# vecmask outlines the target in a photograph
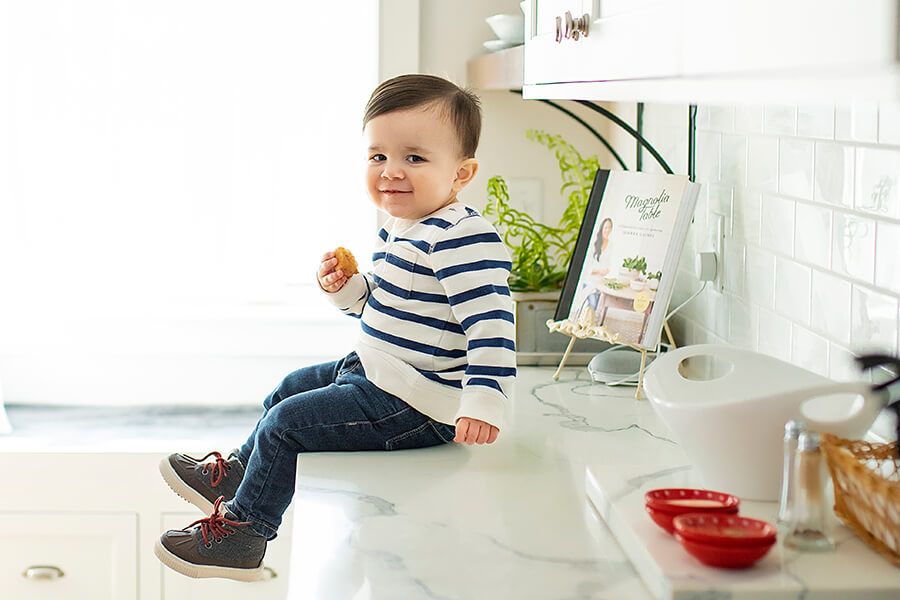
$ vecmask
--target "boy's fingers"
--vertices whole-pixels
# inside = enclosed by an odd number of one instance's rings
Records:
[[[490,426],[485,423],[480,423],[478,428],[477,437],[475,441],[478,445],[483,444],[487,441],[490,433]]]
[[[466,440],[469,426],[469,422],[466,420],[461,420],[456,427],[456,435],[454,441],[459,443],[467,441]]]
[[[499,430],[497,427],[491,426],[490,430],[490,434],[488,438],[487,443],[490,444],[494,443],[497,439],[499,434]]]

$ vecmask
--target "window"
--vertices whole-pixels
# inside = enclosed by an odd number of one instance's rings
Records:
[[[363,185],[362,111],[378,77],[377,2],[358,0],[342,5],[340,22],[329,4],[280,0],[247,3],[230,0],[127,2],[115,0],[24,2],[0,0],[4,39],[0,51],[0,311],[13,306],[27,311],[43,304],[66,310],[130,306],[152,310],[163,307],[281,301],[291,285],[310,284],[322,252],[340,244],[368,254],[377,221]]]

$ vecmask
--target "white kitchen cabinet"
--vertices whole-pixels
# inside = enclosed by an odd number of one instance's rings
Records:
[[[134,600],[138,598],[137,559],[137,515],[133,513],[114,514],[19,512],[1,512],[0,517],[0,579],[3,598],[11,600]]]
[[[286,599],[290,567],[293,506],[288,509],[277,539],[270,543],[264,563],[278,576],[268,581],[245,583],[214,579],[190,579],[164,567],[152,551],[157,537],[167,529],[180,529],[205,515],[173,493],[158,474],[158,464],[169,451],[112,452],[108,451],[20,452],[8,449],[0,452],[0,470],[6,483],[0,494],[0,600],[185,600],[205,598],[279,600]],[[203,448],[183,448],[189,455],[203,456]],[[31,579],[23,575],[31,567],[41,567],[31,571]],[[211,589],[222,595],[209,596]],[[228,448],[224,443],[213,446]]]
[[[290,561],[292,528],[289,510],[279,531],[277,538],[268,544],[263,562],[265,577],[261,582],[241,582],[217,578],[195,579],[184,576],[159,564],[159,568],[163,583],[162,600],[205,600],[212,597],[221,600],[245,600],[251,597],[257,600],[284,600],[287,595]],[[200,517],[194,512],[164,513],[161,518],[161,531],[183,528]]]
[[[540,97],[539,86],[549,84],[676,76],[680,71],[679,7],[680,1],[662,1],[644,5],[639,9],[629,10],[604,19],[600,11],[601,1],[567,1],[532,0],[532,10],[526,4],[524,81],[530,97]],[[589,22],[588,35],[579,34],[578,40],[564,37],[557,42],[555,19],[559,18],[565,32],[565,11],[570,11],[573,18],[580,18],[587,14]]]
[[[900,32],[897,0],[868,0],[854,4],[845,0],[651,0],[636,2],[589,0],[531,0],[525,7],[526,20],[523,89],[525,98],[542,98],[679,102],[775,102],[875,100],[886,101],[900,100]],[[586,13],[590,22],[588,35],[556,41],[555,20],[568,10],[576,17]]]

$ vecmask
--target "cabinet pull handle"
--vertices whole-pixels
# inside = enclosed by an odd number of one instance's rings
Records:
[[[570,38],[576,41],[582,36],[586,37],[589,35],[590,23],[590,16],[586,13],[581,17],[573,18],[571,12],[568,10],[565,14],[565,29],[564,38]]]
[[[556,23],[556,34],[555,41],[560,44],[563,38],[562,17],[557,15],[555,19]]]
[[[65,573],[59,568],[55,566],[43,565],[37,565],[26,568],[22,575],[27,579],[36,581],[43,580],[54,580],[59,579],[65,576]]]

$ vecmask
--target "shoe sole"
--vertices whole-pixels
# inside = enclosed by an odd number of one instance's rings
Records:
[[[164,480],[167,484],[178,496],[197,507],[206,515],[211,514],[214,508],[214,504],[190,486],[180,477],[166,457],[162,459],[159,465],[159,470]]]
[[[165,565],[171,569],[186,576],[194,578],[225,578],[245,582],[252,582],[261,581],[264,577],[264,566],[261,562],[257,568],[239,568],[219,566],[201,565],[194,564],[186,561],[167,550],[158,539],[154,546],[154,551],[159,560]]]

